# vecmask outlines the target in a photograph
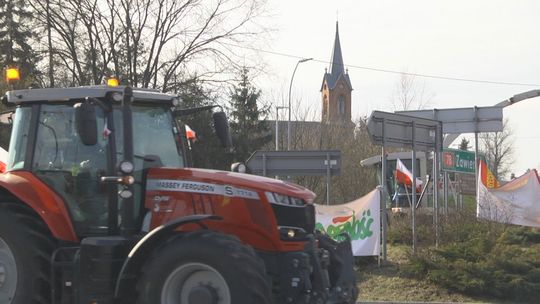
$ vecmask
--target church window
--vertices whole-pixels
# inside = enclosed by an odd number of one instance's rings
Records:
[[[338,114],[340,115],[344,115],[345,113],[345,97],[342,95],[341,94],[338,98]]]
[[[328,112],[328,97],[325,95],[324,94],[323,101],[323,116],[326,116]]]

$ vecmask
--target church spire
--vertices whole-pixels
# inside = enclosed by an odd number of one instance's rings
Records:
[[[345,74],[343,60],[340,43],[338,21],[336,21],[336,29],[335,38],[330,65],[330,72],[333,77],[338,78],[341,74]]]

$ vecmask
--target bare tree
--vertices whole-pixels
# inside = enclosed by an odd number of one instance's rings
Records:
[[[435,94],[429,91],[426,87],[425,82],[421,81],[414,75],[406,73],[402,73],[396,84],[392,95],[390,98],[391,106],[394,111],[401,111],[425,109],[430,106]]]
[[[495,176],[499,180],[506,176],[510,173],[510,168],[514,161],[513,157],[514,149],[513,145],[514,145],[513,133],[510,127],[507,118],[503,123],[503,131],[492,133],[484,133],[479,136],[481,147],[481,152],[485,155],[486,161]]]
[[[380,149],[372,144],[367,131],[365,118],[358,119],[355,123],[333,124],[320,122],[320,114],[310,109],[298,109],[293,109],[295,119],[291,126],[291,150],[326,150],[335,149],[341,151],[341,174],[331,178],[331,203],[346,203],[364,195],[373,189],[377,185],[376,170],[372,168],[362,167],[360,161],[379,153]],[[316,203],[324,203],[326,199],[326,178],[318,176],[303,176],[294,178],[294,182],[309,188],[317,194]],[[280,137],[282,142],[286,142],[286,121],[282,121],[280,128]],[[267,149],[274,149],[273,145],[268,144]]]
[[[53,60],[49,60],[49,67],[54,64],[58,67],[54,76],[75,85],[99,84],[109,75],[121,76],[124,82],[139,87],[159,88],[165,91],[172,90],[188,78],[210,79],[220,81],[218,74],[225,71],[229,72],[247,63],[239,59],[236,45],[252,42],[267,30],[255,21],[264,14],[265,0],[86,0],[30,0],[31,5],[43,28],[51,29],[50,42],[43,45]],[[50,76],[50,83],[54,83],[54,78]]]

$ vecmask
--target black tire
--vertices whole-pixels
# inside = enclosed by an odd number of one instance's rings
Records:
[[[190,299],[179,300],[183,297],[193,296],[195,288],[189,289],[186,282],[200,283],[194,274],[201,269],[189,273],[187,278],[174,281],[175,274],[181,273],[190,267],[208,267],[218,272],[226,284],[230,298],[221,299],[216,303],[247,304],[271,304],[271,288],[268,279],[265,274],[264,262],[256,256],[252,248],[242,244],[239,240],[231,236],[206,230],[188,233],[173,239],[154,251],[147,264],[143,266],[142,276],[137,285],[138,298],[136,303],[141,304],[151,303],[156,304],[199,304],[205,301]],[[207,284],[204,288],[213,299],[224,297],[224,288],[213,288],[212,286],[220,284]],[[163,294],[169,294],[170,286],[177,286],[178,300],[168,301],[162,299]],[[181,295],[179,290],[183,287],[190,290]],[[179,284],[171,284],[171,280]]]
[[[9,288],[5,282],[16,283],[13,296],[4,295],[5,299],[0,299],[1,304],[46,304],[51,303],[50,268],[50,258],[55,247],[53,239],[48,229],[34,211],[22,203],[6,202],[0,202],[0,242],[3,242],[0,254],[0,264],[4,264],[4,269],[9,269],[3,274],[8,274],[4,279],[4,288]],[[6,266],[6,264],[15,260],[15,266]],[[16,273],[16,280],[13,274],[14,269]]]

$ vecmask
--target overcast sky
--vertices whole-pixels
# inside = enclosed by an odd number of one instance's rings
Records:
[[[540,88],[540,0],[493,1],[479,0],[428,1],[350,0],[327,1],[321,0],[269,0],[270,23],[278,29],[263,49],[283,55],[262,52],[260,57],[268,66],[269,75],[258,79],[257,84],[264,90],[266,102],[279,102],[283,97],[286,101],[290,78],[298,57],[315,58],[299,66],[293,83],[292,100],[305,112],[307,108],[320,119],[320,88],[323,74],[331,55],[335,32],[335,24],[338,19],[343,57],[354,89],[352,99],[352,117],[368,116],[372,110],[393,111],[390,99],[400,78],[398,74],[373,71],[362,67],[466,79],[531,84],[539,84],[535,86],[492,84],[416,77],[432,95],[431,107],[442,108],[480,106],[490,106],[521,92]],[[533,98],[505,109],[504,116],[509,119],[514,133],[516,149],[514,171],[519,176],[528,168],[540,168],[540,98]],[[281,119],[287,119],[284,111]]]

